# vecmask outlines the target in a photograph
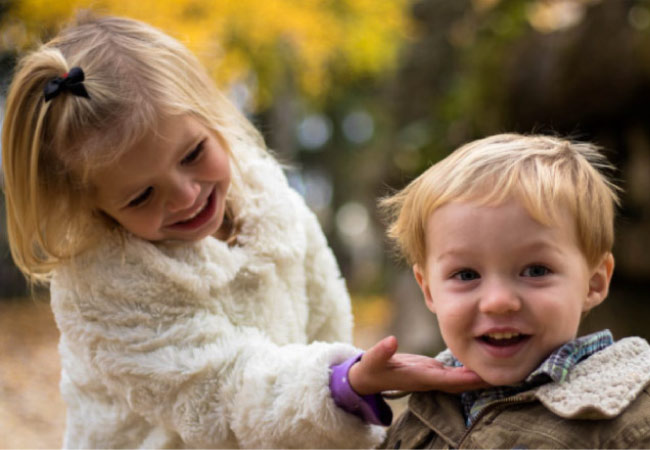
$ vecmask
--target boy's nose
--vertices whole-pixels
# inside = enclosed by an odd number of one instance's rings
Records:
[[[196,181],[191,179],[181,177],[181,178],[175,180],[170,186],[166,205],[169,212],[174,213],[190,208],[194,205],[201,190],[200,184]]]
[[[479,309],[483,314],[504,314],[519,311],[521,307],[521,301],[514,289],[506,283],[501,281],[494,281],[487,284],[480,300]]]

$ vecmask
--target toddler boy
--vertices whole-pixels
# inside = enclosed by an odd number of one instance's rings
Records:
[[[633,337],[614,342],[609,329],[576,339],[580,318],[606,298],[614,266],[612,253],[614,212],[617,202],[616,187],[604,176],[609,164],[594,146],[551,137],[501,134],[467,144],[427,170],[403,190],[381,203],[392,216],[389,233],[412,266],[428,308],[436,315],[447,350],[437,357],[450,366],[465,366],[493,386],[457,395],[434,391],[411,394],[408,409],[390,429],[385,448],[650,448],[650,347],[644,339]]]

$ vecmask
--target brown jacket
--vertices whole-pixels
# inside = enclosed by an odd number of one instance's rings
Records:
[[[434,391],[413,394],[409,401],[409,408],[390,429],[382,448],[642,448],[650,448],[650,346],[642,338],[626,338],[593,355],[573,368],[565,382],[548,384],[487,405],[469,429],[465,425],[459,396]]]

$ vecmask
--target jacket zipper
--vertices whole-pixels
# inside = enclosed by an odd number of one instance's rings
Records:
[[[482,409],[461,437],[458,443],[458,449],[462,448],[463,442],[471,432],[474,427],[485,414],[490,411],[496,408],[516,403],[526,403],[534,401],[536,399],[534,397],[524,396],[515,396],[495,401],[489,404]]]

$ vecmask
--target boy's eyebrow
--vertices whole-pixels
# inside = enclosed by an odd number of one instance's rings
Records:
[[[529,251],[544,251],[549,250],[560,254],[564,254],[562,246],[558,245],[554,240],[548,239],[539,239],[527,244],[522,246],[523,249]]]
[[[462,248],[453,248],[446,250],[439,255],[436,259],[438,260],[442,260],[450,258],[459,256],[470,255],[474,253],[471,248],[466,249],[461,247]]]
[[[523,252],[530,252],[551,251],[560,255],[564,254],[562,247],[558,245],[551,239],[542,238],[541,239],[537,239],[522,244],[522,245],[516,249]],[[470,256],[475,252],[473,247],[469,246],[457,246],[443,251],[442,253],[438,255],[436,259],[440,261],[450,258],[462,256]]]

